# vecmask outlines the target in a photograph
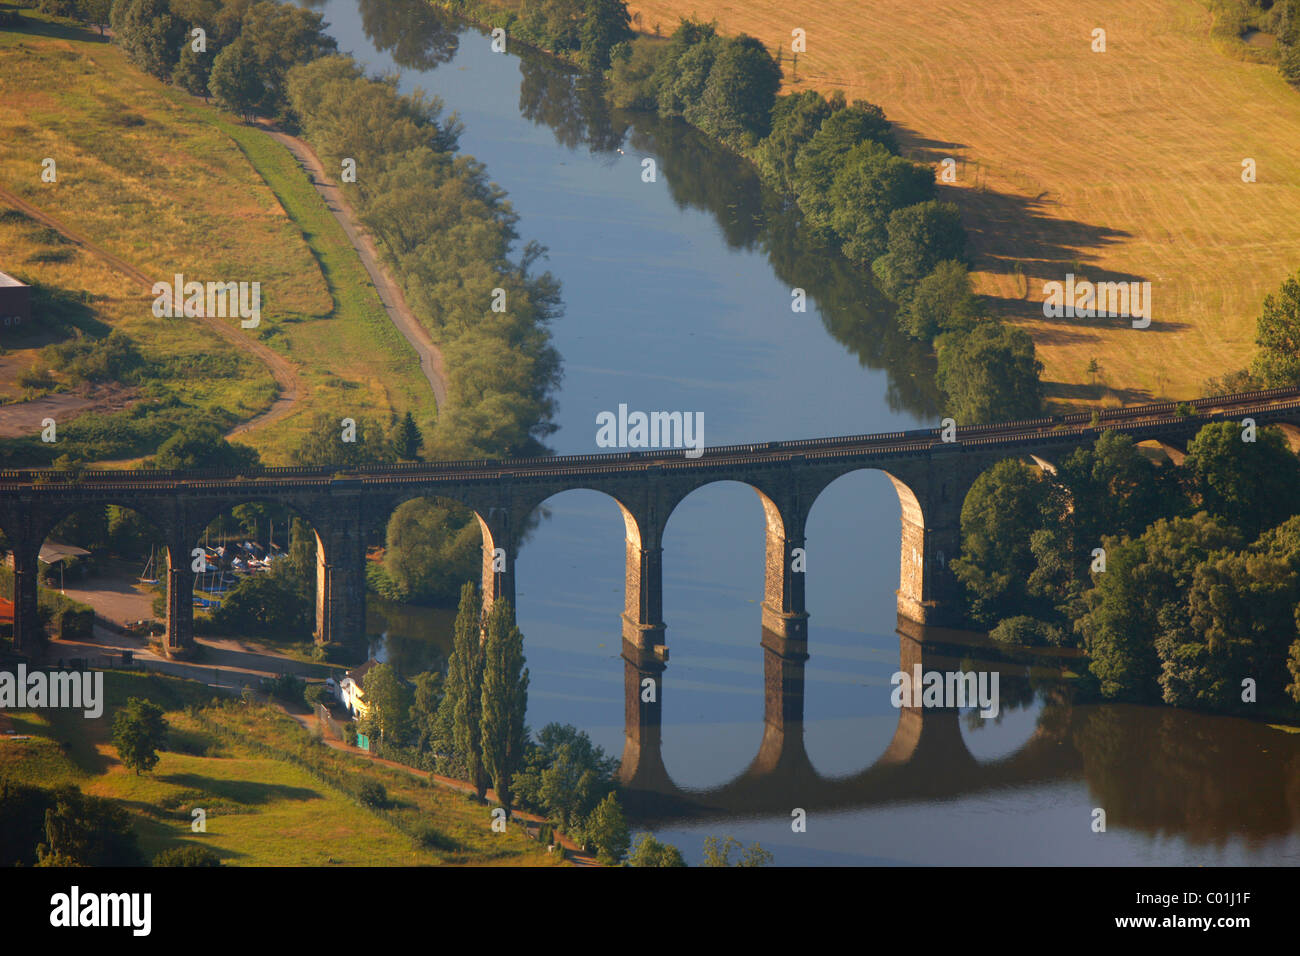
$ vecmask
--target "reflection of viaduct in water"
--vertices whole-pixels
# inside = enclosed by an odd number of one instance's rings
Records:
[[[365,542],[380,535],[394,509],[407,500],[433,495],[461,503],[476,513],[482,530],[484,606],[502,597],[514,605],[514,566],[528,516],[549,497],[573,489],[592,489],[610,495],[621,509],[626,531],[626,590],[623,620],[624,656],[635,670],[655,676],[667,661],[662,610],[662,540],[669,516],[680,502],[698,488],[717,481],[740,481],[756,489],[763,504],[767,529],[762,642],[778,678],[782,667],[802,666],[807,647],[804,575],[795,565],[796,551],[805,547],[805,526],[814,501],[834,480],[855,470],[883,470],[898,492],[902,514],[899,614],[928,625],[951,622],[960,604],[959,585],[948,564],[959,550],[961,506],[976,477],[1001,459],[1030,456],[1045,463],[1093,442],[1104,428],[1177,447],[1209,421],[1247,417],[1293,429],[1300,420],[1300,388],[1196,400],[1193,414],[1178,415],[1172,403],[1105,411],[1096,426],[1086,414],[957,429],[951,442],[938,429],[712,448],[690,460],[680,450],[513,460],[375,466],[338,472],[330,468],[269,468],[246,474],[199,472],[81,472],[14,470],[0,472],[0,528],[14,553],[15,646],[29,652],[37,639],[37,555],[44,539],[61,520],[81,508],[114,504],[135,510],[153,523],[165,538],[168,558],[166,646],[178,654],[193,646],[193,549],[208,524],[242,502],[266,501],[287,507],[313,525],[317,541],[317,639],[365,647]]]
[[[700,792],[678,788],[665,769],[661,749],[662,694],[654,704],[641,703],[640,682],[647,673],[626,662],[626,739],[621,773],[630,805],[642,819],[720,815],[788,815],[793,808],[834,809],[957,797],[993,789],[1079,776],[1083,770],[1080,755],[1063,737],[1040,726],[1018,751],[999,760],[977,762],[965,745],[956,708],[900,707],[897,728],[885,752],[868,768],[846,777],[826,778],[816,772],[805,749],[803,723],[804,663],[789,661],[769,652],[765,654],[765,705],[763,738],[758,754],[746,770],[722,786]],[[923,671],[956,669],[944,630],[916,624],[899,615],[900,671],[909,672],[919,663]],[[877,692],[887,696],[892,688],[882,686]]]

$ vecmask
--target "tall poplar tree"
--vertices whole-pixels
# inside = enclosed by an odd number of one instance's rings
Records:
[[[482,757],[486,772],[491,778],[499,800],[508,816],[511,808],[513,776],[522,763],[525,744],[525,718],[529,673],[524,666],[523,637],[515,622],[509,601],[497,600],[487,616],[482,689],[481,721]]]
[[[468,779],[481,799],[486,794],[487,780],[483,765],[481,725],[484,650],[481,638],[480,607],[474,583],[466,582],[462,589],[458,615],[455,622],[453,651],[449,661],[443,706],[450,711],[452,744],[457,757],[464,763]]]

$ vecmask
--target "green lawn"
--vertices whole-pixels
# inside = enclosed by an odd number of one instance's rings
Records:
[[[148,859],[165,849],[192,843],[210,848],[226,863],[236,865],[553,865],[556,861],[515,829],[501,835],[490,830],[490,809],[451,791],[433,787],[411,774],[372,763],[368,758],[330,749],[313,741],[297,722],[274,707],[233,701],[213,704],[210,692],[197,683],[155,675],[112,671],[105,672],[105,712],[92,722],[75,712],[10,711],[14,732],[34,737],[26,741],[0,741],[0,777],[43,786],[71,783],[88,793],[118,801],[132,814],[142,850]],[[151,773],[138,775],[123,768],[108,740],[114,711],[132,696],[146,696],[163,706],[170,726],[169,748]],[[383,782],[391,804],[384,810],[365,809],[352,795],[366,778]],[[192,810],[206,810],[206,833],[192,832]]]

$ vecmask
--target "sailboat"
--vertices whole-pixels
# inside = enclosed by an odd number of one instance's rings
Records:
[[[150,574],[154,566],[155,558],[155,547],[151,546],[151,553],[147,563],[139,579],[139,583],[150,585],[157,584],[159,579],[155,576],[151,578]]]

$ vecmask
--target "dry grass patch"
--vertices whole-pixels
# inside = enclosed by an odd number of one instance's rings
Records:
[[[788,90],[838,90],[879,103],[897,125],[907,156],[935,164],[949,155],[959,162],[959,183],[940,191],[959,204],[976,252],[976,285],[1004,318],[1032,332],[1056,401],[1088,402],[1087,362],[1097,357],[1123,401],[1199,394],[1204,379],[1248,364],[1262,298],[1300,265],[1295,238],[1300,216],[1300,95],[1271,66],[1224,55],[1211,35],[1211,13],[1197,0],[1100,0],[1085,7],[1068,0],[998,0],[958,6],[943,0],[881,0],[867,4],[813,0],[793,6],[776,0],[631,0],[646,32],[657,22],[666,36],[682,16],[718,20],[723,32],[754,34],[772,49],[783,48]],[[1042,284],[1072,270],[1092,280],[1150,280],[1156,310],[1151,328],[1136,331],[1120,320],[1047,320],[1041,315]],[[790,38],[793,27],[806,29],[808,50],[798,58],[797,82],[790,82]],[[1257,160],[1258,183],[1241,181],[1242,159]],[[1107,52],[1091,52],[1091,31],[1107,30]]]

